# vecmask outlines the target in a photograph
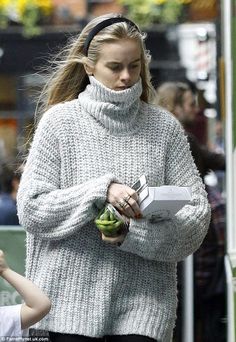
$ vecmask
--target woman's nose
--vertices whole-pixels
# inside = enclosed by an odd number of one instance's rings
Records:
[[[127,69],[123,69],[120,76],[121,80],[124,81],[130,80],[131,76],[129,70]]]

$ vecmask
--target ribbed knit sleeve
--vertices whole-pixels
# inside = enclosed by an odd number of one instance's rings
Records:
[[[50,110],[42,118],[36,131],[20,184],[17,199],[18,213],[20,224],[29,232],[42,238],[51,239],[62,239],[72,234],[92,220],[98,214],[98,208],[102,208],[106,200],[107,189],[110,183],[115,179],[112,174],[105,174],[96,178],[92,178],[85,182],[66,188],[61,188],[60,179],[60,170],[62,162],[60,156],[63,143],[59,139],[57,136],[58,130],[53,119],[53,114]],[[63,136],[59,138],[63,141]]]
[[[166,155],[166,179],[165,184],[183,186],[191,186],[192,192],[192,199],[191,203],[178,212],[172,220],[163,220],[156,223],[152,223],[145,219],[137,220],[131,220],[130,230],[120,249],[136,254],[144,258],[159,261],[175,262],[183,259],[194,252],[201,244],[207,232],[210,219],[210,210],[204,186],[192,158],[187,140],[180,125],[177,123],[171,132]]]

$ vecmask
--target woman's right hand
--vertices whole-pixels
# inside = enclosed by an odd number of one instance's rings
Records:
[[[124,215],[129,218],[141,218],[142,216],[138,202],[138,195],[136,191],[128,186],[123,184],[117,183],[111,183],[108,189],[107,197],[107,201],[110,203]]]

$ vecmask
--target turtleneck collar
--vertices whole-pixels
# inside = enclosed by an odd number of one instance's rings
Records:
[[[78,97],[80,105],[85,111],[91,115],[112,133],[117,134],[122,134],[129,133],[137,129],[139,108],[140,106],[140,97],[142,93],[142,86],[141,79],[133,86],[125,90],[117,91],[112,90],[106,87],[92,76],[89,77],[90,83],[82,93],[80,93]]]

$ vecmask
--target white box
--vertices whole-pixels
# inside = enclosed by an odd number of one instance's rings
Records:
[[[147,217],[155,220],[155,221],[172,218],[175,214],[187,204],[191,201],[191,187],[183,187],[164,185],[166,186],[154,187],[146,187],[140,192],[139,197],[139,202],[141,211],[144,217]]]

